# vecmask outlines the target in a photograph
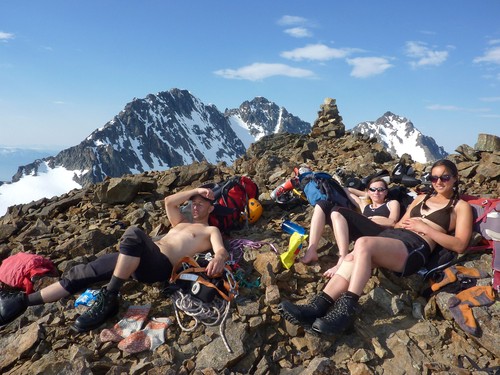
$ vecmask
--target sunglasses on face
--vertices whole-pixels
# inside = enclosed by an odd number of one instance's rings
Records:
[[[370,186],[369,191],[374,192],[383,192],[387,190],[386,188],[381,187],[375,188],[371,187]]]
[[[445,175],[437,176],[430,176],[430,181],[433,183],[439,182],[437,181],[440,180],[443,182],[447,182],[451,180],[452,176],[451,175],[443,174]]]

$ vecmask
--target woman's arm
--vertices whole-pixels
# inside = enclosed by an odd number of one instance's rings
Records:
[[[472,208],[467,202],[460,200],[455,207],[456,219],[456,224],[454,230],[454,235],[447,234],[435,229],[424,222],[419,218],[407,220],[404,224],[404,228],[409,229],[428,237],[445,248],[458,253],[462,253],[467,249],[472,233],[473,221]]]
[[[364,199],[362,199],[362,197],[366,197],[366,192],[357,189],[351,188],[343,188],[346,193],[349,200],[362,212],[363,209],[366,204],[364,204]]]
[[[472,235],[473,219],[472,208],[467,202],[460,200],[455,207],[456,217],[456,223],[454,235],[449,235],[436,230],[427,225],[426,225],[429,229],[424,233],[436,242],[445,248],[458,253],[462,253],[467,249]]]
[[[370,217],[371,220],[376,223],[382,226],[389,227],[394,227],[394,226],[398,220],[400,215],[400,205],[398,201],[396,200],[392,200],[386,203],[389,209],[390,213],[389,217],[379,216],[374,216]]]
[[[406,210],[406,211],[402,218],[396,223],[394,227],[397,228],[405,228],[402,224],[404,221],[410,218],[410,213],[413,208],[425,198],[425,195],[420,195],[415,198]]]

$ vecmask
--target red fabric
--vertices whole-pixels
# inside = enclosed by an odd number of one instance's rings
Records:
[[[33,292],[33,287],[32,278],[38,275],[43,275],[49,273],[56,274],[56,268],[51,261],[38,255],[20,252],[5,259],[0,266],[0,281],[12,287],[22,289],[28,294]]]

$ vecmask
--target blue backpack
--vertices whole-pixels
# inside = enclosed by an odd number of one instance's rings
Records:
[[[313,206],[320,200],[327,200],[331,202],[336,206],[349,208],[351,209],[355,209],[355,207],[348,197],[344,189],[329,173],[323,172],[307,172],[300,175],[299,176],[300,185],[309,203]]]

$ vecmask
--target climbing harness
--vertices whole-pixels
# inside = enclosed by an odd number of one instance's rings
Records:
[[[174,310],[176,317],[180,327],[183,331],[189,332],[193,330],[201,323],[207,326],[219,326],[220,335],[228,352],[232,351],[224,334],[225,324],[229,311],[231,302],[238,294],[238,284],[229,266],[226,265],[221,275],[213,278],[208,278],[205,271],[205,267],[201,267],[193,258],[184,257],[180,261],[172,274],[171,283],[180,286],[172,295]],[[195,322],[193,326],[189,328],[183,325],[180,318],[180,311],[193,318]]]

